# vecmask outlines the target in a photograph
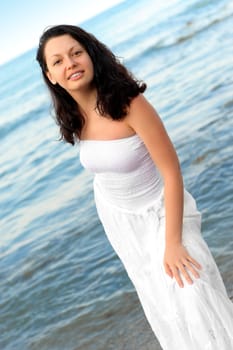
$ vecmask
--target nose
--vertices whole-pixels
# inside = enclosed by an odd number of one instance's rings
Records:
[[[72,67],[76,66],[77,63],[75,61],[72,56],[67,56],[66,59],[66,68],[69,69],[74,68]]]

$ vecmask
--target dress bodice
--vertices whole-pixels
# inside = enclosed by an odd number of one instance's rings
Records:
[[[95,185],[99,186],[104,196],[112,203],[124,208],[128,208],[137,206],[139,208],[144,206],[150,202],[154,201],[161,191],[162,187],[162,179],[144,143],[139,136],[136,134],[130,137],[113,140],[80,140],[80,162],[84,167],[95,174]]]

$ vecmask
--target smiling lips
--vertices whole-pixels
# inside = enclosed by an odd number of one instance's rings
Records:
[[[76,80],[80,78],[83,74],[84,71],[79,71],[77,72],[76,72],[72,74],[68,77],[68,80]]]

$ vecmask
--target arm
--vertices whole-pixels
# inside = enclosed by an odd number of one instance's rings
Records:
[[[199,276],[194,266],[199,269],[200,266],[188,253],[182,244],[183,199],[183,182],[178,159],[176,152],[169,138],[161,120],[155,110],[146,100],[141,94],[132,101],[129,112],[125,120],[129,127],[133,129],[143,140],[154,162],[162,175],[164,183],[165,217],[166,223],[164,265],[166,273],[172,278],[175,277],[180,287],[184,287],[180,274],[181,273],[189,283],[193,282],[187,270],[191,271],[195,278]]]

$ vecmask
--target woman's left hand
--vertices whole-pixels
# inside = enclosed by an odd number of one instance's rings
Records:
[[[194,259],[190,256],[186,248],[180,243],[168,245],[165,247],[164,262],[165,272],[172,278],[174,277],[181,288],[185,286],[182,280],[181,275],[182,275],[190,285],[194,282],[190,276],[190,271],[195,278],[199,278],[199,274],[196,269],[201,269],[201,265]]]

